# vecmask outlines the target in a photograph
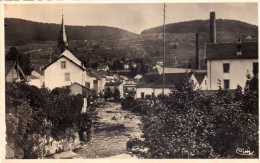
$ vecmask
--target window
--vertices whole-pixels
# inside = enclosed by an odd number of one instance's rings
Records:
[[[224,85],[224,89],[229,89],[230,87],[230,80],[226,79],[223,81]]]
[[[145,94],[143,93],[145,92],[141,92],[141,98],[143,99]]]
[[[258,74],[258,64],[259,63],[255,62],[253,64],[253,74],[256,75]]]
[[[65,69],[66,67],[66,61],[61,61],[61,69]]]
[[[70,73],[65,73],[65,81],[70,81]]]
[[[230,71],[230,64],[228,63],[224,63],[223,66],[223,72],[225,73],[229,73]]]

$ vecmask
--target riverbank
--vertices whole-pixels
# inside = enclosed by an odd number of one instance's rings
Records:
[[[130,112],[121,109],[121,104],[117,103],[113,103],[109,102],[103,107],[97,108],[97,119],[94,125],[94,129],[92,133],[92,139],[82,147],[74,151],[81,158],[104,158],[111,157],[128,158],[133,156],[127,151],[127,147],[126,145],[128,140],[134,138],[140,138],[142,134],[140,117]]]

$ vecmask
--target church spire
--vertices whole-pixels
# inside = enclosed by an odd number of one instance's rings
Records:
[[[64,23],[63,12],[62,15],[62,20],[61,27],[58,40],[58,47],[61,53],[66,49],[68,49],[68,43],[67,38],[66,31]]]

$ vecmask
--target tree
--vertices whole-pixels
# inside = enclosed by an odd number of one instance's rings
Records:
[[[188,84],[184,84],[182,89],[177,90],[168,96],[164,96],[153,100],[153,104],[146,103],[147,110],[142,118],[143,124],[143,130],[145,141],[145,146],[149,149],[147,154],[143,157],[154,158],[235,158],[239,157],[254,158],[258,158],[258,115],[256,111],[258,111],[258,92],[248,89],[243,94],[239,86],[234,95],[231,91],[219,89],[217,93],[209,94],[192,90],[192,86]],[[255,155],[249,156],[241,156],[236,153],[236,148],[242,148],[246,150],[253,151]],[[128,102],[123,101],[122,105],[124,109],[128,106],[135,109],[140,105],[140,102],[132,101]],[[147,102],[152,100],[146,99]]]
[[[18,51],[16,47],[11,47],[8,52],[6,56],[6,60],[10,60],[15,61],[17,60],[19,55]]]
[[[30,75],[32,71],[30,56],[29,54],[21,54],[19,57],[19,61],[18,61],[21,67],[25,74],[26,75]]]

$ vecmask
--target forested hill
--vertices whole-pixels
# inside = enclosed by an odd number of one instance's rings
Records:
[[[133,58],[143,58],[150,63],[153,61],[158,61],[163,55],[162,26],[146,29],[140,34],[136,34],[119,28],[103,26],[66,26],[67,33],[69,42],[69,46],[72,52],[79,57],[94,62],[102,64],[108,60],[116,60],[125,57],[130,59]],[[30,52],[31,58],[36,66],[39,64],[46,64],[50,55],[54,53],[60,28],[60,24],[52,24],[35,22],[13,18],[5,18],[5,29],[6,51],[10,46],[15,46],[22,52]],[[195,60],[195,33],[199,32],[199,52],[201,63],[206,63],[202,60],[205,58],[205,43],[208,42],[209,36],[209,20],[193,20],[191,21],[167,24],[166,27],[166,50],[167,64],[177,67],[181,67],[194,66]],[[247,23],[235,20],[216,19],[217,42],[233,42],[237,41],[239,37],[257,40],[258,36],[258,27]]]
[[[60,29],[60,24],[40,23],[21,19],[13,18],[5,18],[5,35],[7,43],[21,44],[38,41],[57,41],[58,33]],[[138,35],[125,30],[113,27],[101,26],[67,26],[66,24],[66,29],[69,40],[115,40],[125,38],[134,39],[138,37]]]
[[[166,24],[165,29],[167,34],[168,33],[186,33],[205,32],[209,32],[209,21],[207,20],[191,20],[193,21],[177,22],[179,23]],[[217,19],[216,21],[216,25],[217,31],[233,32],[238,33],[245,33],[249,34],[251,33],[252,35],[256,34],[257,30],[257,26],[243,22],[235,20],[221,19]],[[163,29],[162,30],[162,26],[157,26],[159,27],[154,27],[143,31],[142,34],[155,33],[161,33]]]
[[[195,60],[195,33],[198,32],[199,34],[199,51],[201,63],[206,63],[202,61],[205,57],[205,43],[209,41],[209,20],[193,20],[191,21],[181,22],[169,24],[165,25],[166,35],[166,43],[167,61],[171,64],[183,66],[184,65],[188,66],[189,65],[194,66]],[[217,42],[235,42],[241,37],[243,41],[247,38],[251,38],[251,40],[257,40],[258,36],[258,27],[247,23],[235,20],[217,19],[216,22],[216,38]],[[163,26],[159,26],[144,30],[141,34],[142,37],[145,41],[145,48],[148,54],[152,56],[163,56],[157,54],[162,54],[162,36]]]

